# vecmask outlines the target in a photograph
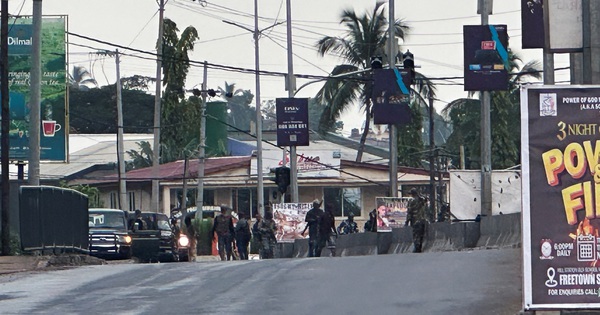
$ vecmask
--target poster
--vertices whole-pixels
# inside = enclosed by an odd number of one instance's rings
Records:
[[[600,124],[600,86],[542,86],[526,88],[521,91],[522,178],[523,231],[524,309],[599,308],[600,304]]]
[[[285,203],[281,204],[272,204],[273,213],[273,217],[277,227],[276,236],[277,242],[283,243],[288,242],[294,242],[295,239],[301,239],[308,238],[308,231],[303,235],[301,234],[306,226],[305,218],[306,214],[312,207],[312,203]]]
[[[487,91],[508,90],[508,73],[510,66],[508,52],[508,37],[506,25],[463,25],[464,45],[464,91]]]
[[[308,111],[308,99],[304,98],[276,98],[276,105],[277,127],[277,146],[309,146]]]
[[[409,106],[410,100],[410,95],[411,75],[409,70],[393,68],[395,69],[374,69],[373,98],[373,106],[372,113],[375,124],[407,124],[411,122],[411,111]]]
[[[66,161],[66,146],[68,134],[68,129],[66,117],[67,74],[66,67],[66,17],[43,17],[41,29],[41,86],[40,160],[47,160]],[[33,29],[31,17],[10,18],[8,60],[9,58],[9,106],[10,110],[9,155],[9,160],[28,160],[30,122],[29,117],[30,103],[30,76],[32,60]]]
[[[406,221],[408,204],[410,198],[402,197],[376,197],[377,221],[377,232],[391,232],[393,228],[398,228],[403,227]]]
[[[523,49],[532,48],[544,48],[545,38],[544,23],[543,0],[521,0],[521,21],[522,35],[521,37]]]

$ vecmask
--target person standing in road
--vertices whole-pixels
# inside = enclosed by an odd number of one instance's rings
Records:
[[[235,237],[240,261],[241,260],[248,260],[248,245],[251,238],[250,226],[246,218],[244,213],[238,213],[239,220],[237,222],[235,226]]]
[[[416,189],[412,188],[410,192],[412,198],[409,202],[407,212],[407,219],[405,223],[405,226],[411,225],[412,229],[413,241],[414,247],[413,252],[417,253],[422,252],[422,245],[426,227],[427,223],[426,215],[425,211],[426,203],[426,199],[420,196]]]
[[[261,259],[267,259],[274,258],[274,248],[276,243],[277,243],[275,234],[277,227],[273,219],[273,214],[269,211],[265,211],[265,216],[260,222],[258,228],[261,238],[262,250]]]
[[[356,222],[354,220],[354,214],[353,212],[349,212],[346,220],[342,221],[342,223],[338,226],[337,231],[339,235],[358,233],[358,226]]]
[[[309,248],[308,257],[316,257],[316,252],[318,240],[318,223],[321,217],[325,212],[320,208],[321,204],[318,199],[315,199],[312,204],[313,207],[306,213],[305,220],[307,224],[301,234],[304,235],[307,228],[309,231]]]
[[[211,234],[213,237],[215,233],[217,234],[218,246],[219,255],[222,261],[232,259],[232,247],[233,237],[235,233],[234,231],[233,220],[231,216],[228,212],[231,209],[225,205],[220,205],[221,213],[215,217]]]
[[[195,213],[189,213],[185,216],[184,221],[185,228],[184,232],[188,238],[189,242],[189,252],[188,261],[196,261],[197,245],[197,236],[196,229],[192,221],[192,218],[195,218]]]
[[[334,258],[336,255],[336,240],[338,236],[335,226],[335,217],[333,213],[333,207],[331,204],[327,204],[325,208],[324,214],[319,218],[318,225],[318,238],[317,247],[315,251],[315,256],[320,258],[322,250],[326,245],[329,250]]]

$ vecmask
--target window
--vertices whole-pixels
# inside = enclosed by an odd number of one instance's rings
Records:
[[[333,210],[334,216],[347,216],[349,212],[353,212],[357,216],[361,216],[361,192],[360,188],[324,188],[324,203],[325,207],[331,206]]]
[[[135,196],[135,192],[128,192],[129,204],[129,211],[133,211],[136,210],[136,203]]]
[[[118,192],[112,191],[109,196],[110,200],[110,208],[117,209],[119,208],[118,203]]]

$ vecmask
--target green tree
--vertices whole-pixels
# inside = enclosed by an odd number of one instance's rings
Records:
[[[70,89],[75,90],[88,90],[94,88],[98,88],[98,83],[89,71],[85,67],[81,66],[74,66],[72,71],[69,75],[69,81]]]
[[[231,126],[233,126],[238,129],[246,131],[250,130],[251,122],[256,122],[256,108],[249,105],[253,103],[254,95],[248,90],[236,89],[234,84],[229,84],[225,82],[224,88],[219,87],[222,96],[225,95],[230,95],[226,97],[228,112],[228,119],[227,123]]]
[[[74,185],[70,186],[64,181],[62,181],[58,184],[63,188],[67,188],[75,190],[87,196],[88,196],[88,208],[100,208],[104,206],[102,201],[100,199],[100,192],[98,188],[87,185]]]
[[[339,78],[329,78],[316,96],[317,101],[325,106],[319,124],[319,132],[329,132],[339,118],[342,112],[348,109],[351,104],[358,101],[365,115],[365,127],[361,138],[356,160],[361,162],[365,142],[370,129],[372,85],[371,57],[384,56],[385,48],[388,37],[388,25],[387,14],[383,8],[384,2],[377,2],[372,12],[358,17],[355,12],[348,10],[342,11],[341,22],[347,29],[345,37],[333,37],[327,36],[318,41],[317,47],[319,55],[323,56],[327,53],[333,53],[340,56],[344,59],[344,63],[334,67],[330,76],[343,76]],[[395,36],[403,39],[410,28],[400,20],[395,20],[394,25]],[[434,89],[425,77],[419,74],[416,77],[417,91],[421,91],[424,86],[428,86],[427,91],[433,93]],[[424,99],[419,95],[415,94],[413,98]]]
[[[491,106],[490,110],[491,128],[491,135],[492,169],[505,169],[520,164],[520,96],[519,89],[521,84],[528,79],[541,79],[540,61],[530,61],[520,67],[521,59],[509,49],[510,70],[509,85],[508,91],[497,91],[491,92]],[[444,108],[443,112],[449,119],[453,126],[453,131],[447,142],[447,150],[457,157],[460,151],[460,146],[464,144],[465,152],[466,168],[475,169],[480,168],[480,129],[481,105],[479,99],[463,98],[452,101]],[[455,160],[453,164],[457,164]]]
[[[132,160],[126,162],[126,167],[127,171],[134,169],[144,168],[152,166],[152,151],[151,144],[147,141],[136,142],[136,143],[140,149],[139,151],[131,150],[126,152]]]
[[[410,105],[412,119],[409,124],[399,125],[397,129],[398,133],[398,165],[402,165],[412,167],[422,167],[421,161],[424,158],[423,153],[424,146],[421,131],[423,127],[423,115],[429,108],[422,106],[422,104],[419,100],[415,100]]]

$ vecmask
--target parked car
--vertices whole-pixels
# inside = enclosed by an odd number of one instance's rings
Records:
[[[145,229],[141,229],[135,225],[136,216],[135,212],[128,212],[129,232],[132,237],[132,255],[143,261],[155,261],[166,262],[179,260],[177,252],[177,236],[173,232],[167,215],[161,213],[147,212],[140,212],[141,218],[145,223]]]
[[[127,259],[131,257],[131,247],[132,239],[128,232],[127,223],[127,215],[123,210],[115,209],[91,208],[88,210],[89,216],[88,224],[89,228],[89,251],[90,255],[107,259]]]

